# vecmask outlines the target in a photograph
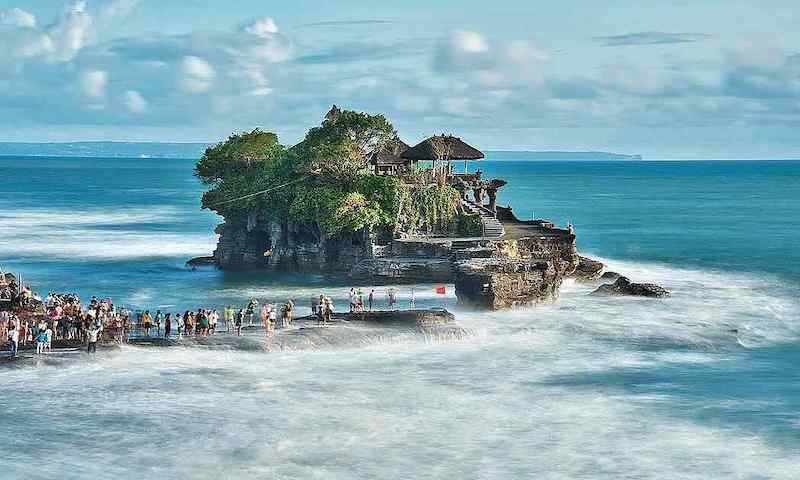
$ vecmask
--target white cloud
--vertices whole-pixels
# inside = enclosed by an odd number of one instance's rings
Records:
[[[216,74],[214,67],[204,59],[196,56],[187,56],[183,58],[182,67],[183,77],[181,80],[181,86],[183,90],[189,93],[200,93],[208,91],[211,87]]]
[[[147,110],[148,104],[142,95],[138,92],[134,90],[130,90],[125,92],[123,99],[125,105],[129,112],[137,114],[145,112]]]
[[[136,7],[140,2],[140,0],[112,0],[100,9],[98,16],[98,20],[101,24],[106,23],[116,18],[125,17],[129,15]]]
[[[470,31],[456,31],[450,35],[449,40],[450,46],[455,50],[466,53],[481,53],[489,51],[489,46],[485,38],[478,33]]]
[[[266,38],[270,38],[279,32],[278,27],[272,18],[268,17],[259,19],[244,27],[244,31],[259,37]]]
[[[75,56],[85,45],[89,35],[92,24],[92,18],[86,9],[86,2],[82,1],[74,1],[66,10],[61,18],[48,33],[53,40],[55,50],[53,56],[55,60],[65,62],[72,60]]]
[[[108,83],[108,75],[106,71],[98,70],[92,70],[84,73],[81,78],[81,87],[83,92],[87,97],[96,99],[105,97],[106,87]]]
[[[13,8],[7,11],[0,12],[0,24],[26,28],[35,28],[37,23],[36,18],[33,14],[19,8]]]

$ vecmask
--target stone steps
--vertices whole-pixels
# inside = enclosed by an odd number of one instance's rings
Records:
[[[465,208],[471,212],[471,213],[480,215],[483,226],[483,237],[488,238],[501,238],[505,233],[502,223],[495,218],[494,214],[484,207],[478,205],[471,201],[467,200],[464,204]]]

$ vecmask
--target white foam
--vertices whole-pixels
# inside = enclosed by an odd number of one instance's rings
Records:
[[[186,257],[210,254],[215,248],[217,236],[210,232],[206,235],[179,231],[181,226],[173,227],[173,231],[144,231],[139,227],[145,224],[168,223],[178,222],[184,213],[176,208],[165,207],[118,209],[111,211],[93,210],[71,211],[59,210],[44,212],[38,210],[12,211],[0,214],[0,221],[4,226],[0,238],[0,257],[75,260],[104,260],[158,257]]]

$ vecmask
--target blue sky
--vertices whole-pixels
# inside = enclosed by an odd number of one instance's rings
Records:
[[[799,158],[800,105],[800,6],[791,1],[605,1],[405,1],[401,2],[206,0],[0,0],[0,141],[124,140],[129,141],[216,141],[234,131],[257,127],[277,132],[284,143],[293,144],[334,103],[347,108],[385,113],[410,144],[433,133],[453,132],[483,149],[600,150],[642,154],[649,158]]]

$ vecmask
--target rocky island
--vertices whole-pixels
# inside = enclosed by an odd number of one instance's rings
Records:
[[[578,257],[573,226],[558,228],[546,220],[520,221],[509,207],[498,207],[497,194],[508,182],[502,178],[484,178],[480,169],[470,173],[469,163],[484,158],[483,153],[453,135],[435,135],[410,148],[384,116],[339,109],[334,105],[319,126],[310,129],[302,142],[290,148],[283,147],[275,134],[257,130],[232,136],[226,141],[207,149],[196,168],[196,175],[210,188],[202,197],[202,207],[215,211],[225,219],[215,230],[220,236],[214,256],[191,260],[190,265],[213,264],[222,269],[299,272],[344,276],[353,280],[377,283],[453,282],[460,303],[480,308],[501,309],[555,300],[563,280],[569,276],[599,278],[603,265]]]

